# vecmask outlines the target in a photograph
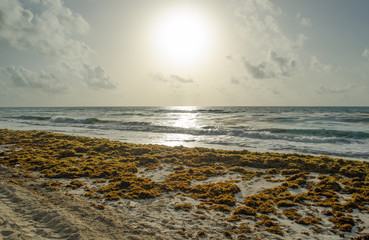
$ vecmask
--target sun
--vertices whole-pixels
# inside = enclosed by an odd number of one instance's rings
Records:
[[[180,8],[171,9],[162,14],[154,26],[152,39],[156,54],[165,59],[165,61],[175,64],[193,64],[204,59],[208,54],[213,44],[213,39],[212,26],[204,13],[187,7]]]

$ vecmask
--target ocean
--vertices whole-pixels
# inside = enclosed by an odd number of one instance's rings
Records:
[[[161,144],[171,146],[202,147],[232,150],[246,149],[251,151],[297,153],[321,155],[351,159],[369,160],[369,107],[44,107],[40,108],[0,108],[0,128],[19,130],[41,130],[76,135],[104,138],[132,143],[149,144]]]

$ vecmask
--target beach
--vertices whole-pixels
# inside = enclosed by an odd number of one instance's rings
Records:
[[[369,1],[282,1],[262,0],[188,1],[148,0],[136,1],[0,0],[0,240],[49,240],[53,239],[84,240],[119,239],[140,240],[246,240],[322,240],[369,240],[369,34],[367,30]]]
[[[38,131],[20,131],[0,129],[0,210],[2,214],[0,220],[1,236],[6,239],[219,239],[369,239],[369,163],[365,161],[347,160],[325,156],[307,155],[292,153],[258,152],[214,149],[199,147],[191,148],[176,146],[133,144],[99,138],[93,138]]]
[[[303,240],[307,239],[324,240],[369,240],[369,30],[369,1],[330,1],[214,0],[190,1],[146,0],[138,1],[0,0],[0,240],[48,240],[52,239],[87,240],[115,239],[148,240],[228,240]]]

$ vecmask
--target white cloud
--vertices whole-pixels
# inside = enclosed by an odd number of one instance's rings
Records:
[[[297,37],[297,42],[296,42],[298,47],[303,47],[305,43],[308,38],[303,34],[299,34]]]
[[[51,73],[43,72],[45,71],[35,72],[31,71],[22,67],[9,66],[1,69],[1,73],[7,77],[11,82],[13,86],[23,88],[30,88],[39,89],[43,90],[47,92],[65,92],[69,90],[69,86],[65,83],[61,81],[58,77]]]
[[[254,65],[250,64],[244,57],[244,65],[248,73],[255,79],[265,79],[272,78],[276,77],[275,73],[270,68],[266,62],[263,62],[257,65]]]
[[[322,64],[319,59],[315,56],[312,56],[310,60],[310,69],[314,71],[321,72],[326,72],[328,73],[333,71],[334,69],[332,65],[326,64]]]
[[[157,74],[150,74],[151,78],[155,81],[169,83],[192,83],[194,82],[193,79],[189,78],[184,78],[177,75],[172,74],[168,76],[164,76],[164,75],[160,73],[155,73]]]
[[[310,18],[302,18],[301,21],[301,25],[306,27],[310,27],[308,28],[312,27],[312,23]]]
[[[349,84],[349,85],[342,87],[330,87],[320,86],[317,90],[318,94],[340,94],[347,93],[354,89],[355,87],[355,85],[353,84]]]
[[[83,42],[72,38],[74,34],[85,34],[89,29],[89,24],[78,14],[74,13],[69,9],[64,6],[62,0],[51,0],[29,1],[28,5],[32,6],[33,12],[29,9],[26,9],[18,0],[2,0],[0,3],[0,39],[2,39],[10,46],[16,49],[22,50],[27,49],[31,49],[42,55],[54,57],[73,58],[85,58],[91,53],[91,49]]]
[[[84,18],[80,15],[71,11],[69,8],[65,7],[62,0],[31,0],[27,1],[9,0],[0,0],[0,39],[12,48],[22,51],[29,50],[33,51],[39,55],[45,56],[50,59],[50,64],[47,71],[32,72],[21,66],[5,68],[6,75],[12,82],[14,87],[20,87],[39,88],[43,90],[58,92],[65,92],[74,81],[84,82],[89,87],[93,89],[112,89],[117,87],[117,84],[112,81],[101,66],[95,66],[89,62],[93,51],[88,45],[76,38],[78,35],[87,33],[90,27]]]
[[[172,75],[174,74],[170,75],[170,79],[174,81],[177,81],[183,83],[192,83],[194,82],[193,79],[189,78],[184,78],[177,75]]]
[[[53,68],[46,71],[42,70],[38,72],[31,71],[21,66],[8,66],[4,68],[0,68],[0,74],[3,75],[8,82],[3,88],[15,87],[18,88],[39,89],[47,92],[62,93],[68,92],[72,89],[71,84],[76,81],[84,82],[88,87],[95,90],[102,89],[113,89],[117,87],[116,83],[112,81],[101,66],[93,66],[85,64],[82,65],[78,64],[70,64],[66,62],[63,62],[58,65],[54,65]]]
[[[230,81],[232,85],[233,84],[238,85],[241,83],[239,79],[235,77],[232,77]]]
[[[170,85],[170,88],[175,89],[181,88],[183,85],[184,84],[190,84],[194,83],[194,80],[191,78],[186,78],[173,74],[166,76],[160,73],[155,73],[157,74],[150,74],[150,76],[154,81],[159,82],[165,83]]]
[[[239,33],[244,42],[245,52],[241,58],[241,61],[249,76],[255,79],[282,78],[287,78],[299,71],[299,56],[296,52],[298,48],[303,46],[307,38],[304,34],[297,35],[297,39],[292,39],[288,37],[278,23],[277,18],[282,12],[281,9],[275,7],[272,2],[267,0],[261,1],[246,0],[244,1],[233,1],[234,13],[238,20]]]
[[[300,24],[305,27],[311,28],[312,26],[312,21],[311,19],[306,17],[302,17],[300,12],[298,12],[296,16],[297,20],[300,21]]]
[[[253,47],[259,47],[265,49],[265,45],[269,47],[267,49],[273,48],[274,50],[278,45],[278,48],[282,48],[285,50],[289,50],[290,41],[283,33],[281,29],[277,23],[274,17],[282,12],[281,10],[275,7],[270,1],[266,0],[262,1],[257,1],[248,0],[244,1],[232,1],[233,3],[232,7],[234,14],[238,21],[239,32],[244,41],[249,45]]]
[[[362,55],[363,57],[368,58],[369,61],[369,49],[367,48],[363,51]]]
[[[258,64],[253,64],[244,57],[243,58],[243,63],[246,70],[253,78],[258,79],[264,79],[284,77],[289,77],[299,70],[297,62],[293,56],[282,56],[278,55],[275,51],[270,51],[268,56],[265,60]]]
[[[107,76],[104,69],[100,66],[92,67],[88,65],[84,64],[84,82],[91,88],[96,90],[97,89],[113,89],[117,87],[117,84],[112,81],[109,76]]]
[[[236,15],[237,15],[245,17],[247,16],[242,16],[246,13],[258,12],[259,11],[269,13],[276,15],[282,14],[282,10],[274,5],[271,1],[267,0],[256,0],[258,1],[252,0],[232,0],[230,1],[234,9]]]

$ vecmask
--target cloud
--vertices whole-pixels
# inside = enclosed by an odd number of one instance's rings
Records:
[[[328,73],[333,71],[334,69],[332,65],[324,64],[321,63],[319,59],[315,56],[312,56],[310,60],[310,69],[314,71],[321,72],[326,72]]]
[[[230,81],[232,83],[230,84],[239,85],[241,83],[239,79],[235,77],[232,77]]]
[[[233,1],[233,9],[235,17],[237,18],[239,33],[243,41],[244,51],[241,58],[241,63],[248,75],[255,79],[287,78],[297,73],[300,69],[299,65],[300,60],[297,50],[304,45],[307,38],[304,34],[297,35],[297,39],[289,38],[278,23],[277,18],[283,13],[281,9],[275,7],[272,1],[266,0],[260,1],[245,0],[241,1]],[[251,60],[248,56],[255,58]]]
[[[303,34],[299,34],[297,37],[297,42],[296,42],[298,47],[303,47],[305,43],[308,38]]]
[[[231,3],[231,7],[233,7],[236,15],[239,15],[243,17],[248,17],[243,15],[246,13],[250,13],[261,12],[270,13],[276,15],[280,15],[282,12],[282,10],[274,5],[271,1],[267,0],[256,0],[258,1],[252,0],[232,0]]]
[[[72,38],[76,34],[84,34],[89,30],[89,26],[82,16],[73,12],[64,6],[62,0],[50,0],[30,1],[26,4],[31,8],[27,9],[17,0],[2,0],[0,3],[0,39],[4,40],[8,45],[16,49],[22,50],[27,49],[31,49],[42,55],[55,57],[74,58],[85,58],[91,53],[91,49],[83,42]]]
[[[291,56],[281,56],[272,50],[270,51],[268,56],[265,60],[258,64],[253,64],[244,57],[243,58],[243,63],[246,70],[253,78],[258,79],[264,79],[284,77],[288,77],[292,76],[296,72],[297,72],[299,68],[296,60]]]
[[[276,52],[272,51],[270,53],[270,58],[277,66],[277,72],[281,75],[287,77],[291,76],[297,69],[297,64],[296,60],[292,57],[285,57],[279,56]]]
[[[369,49],[367,48],[363,51],[362,56],[363,57],[368,58],[369,61]]]
[[[330,87],[320,86],[317,91],[319,95],[320,94],[341,94],[349,92],[355,88],[355,86],[354,84],[350,84],[344,87]]]
[[[9,67],[2,68],[1,71],[11,82],[13,86],[23,88],[27,88],[40,89],[47,92],[65,92],[69,90],[69,86],[65,83],[61,81],[58,77],[51,73],[47,73],[43,71],[39,72],[34,72],[29,70],[22,67],[8,66]]]
[[[172,75],[174,74],[170,75],[170,79],[173,81],[177,81],[183,83],[192,83],[194,82],[193,79],[189,78],[183,78],[177,75]]]
[[[36,72],[29,70],[21,66],[9,66],[0,69],[0,73],[10,82],[7,87],[11,86],[19,88],[38,89],[48,92],[61,93],[69,92],[71,88],[69,83],[73,83],[75,80],[84,82],[88,87],[95,90],[102,89],[113,89],[117,87],[116,83],[112,81],[101,66],[97,66],[93,67],[86,64],[82,65],[74,64],[73,66],[65,62],[64,62],[59,65],[52,68],[53,71],[43,71]],[[70,80],[68,82],[64,79]]]
[[[306,27],[310,27],[308,28],[312,27],[312,23],[310,18],[302,18],[301,21],[301,25]]]
[[[244,57],[244,65],[247,71],[253,78],[258,79],[263,79],[272,78],[276,76],[275,74],[270,68],[266,62],[263,62],[257,65],[254,65],[250,64]]]
[[[164,76],[164,75],[160,73],[155,73],[157,74],[150,74],[151,78],[155,81],[167,83],[194,83],[193,79],[189,78],[184,78],[177,75],[172,74],[168,76]]]
[[[154,81],[159,82],[165,83],[170,85],[170,88],[175,89],[182,88],[183,86],[183,84],[193,84],[194,82],[195,81],[191,78],[186,78],[173,74],[166,76],[160,73],[155,73],[157,74],[150,74],[150,76]]]
[[[312,23],[311,19],[306,17],[302,17],[300,12],[298,12],[296,16],[297,20],[299,20],[301,25],[305,27],[311,28],[312,27]]]
[[[10,47],[22,51],[34,51],[39,55],[48,57],[50,60],[49,70],[45,71],[33,72],[20,66],[14,67],[7,67],[5,71],[8,77],[16,87],[39,88],[43,90],[58,92],[64,92],[69,88],[67,82],[72,83],[76,81],[84,82],[89,87],[93,89],[113,89],[117,87],[117,84],[113,82],[101,66],[95,66],[89,62],[93,51],[86,43],[77,39],[78,35],[86,34],[90,27],[86,20],[80,15],[71,11],[69,8],[65,7],[62,0],[32,0],[28,1],[8,0],[2,0],[0,3],[0,40],[5,43]]]
[[[96,90],[99,89],[113,89],[117,87],[117,84],[112,81],[109,76],[107,76],[104,70],[101,66],[92,67],[88,65],[84,64],[84,81],[88,86],[89,87]]]
[[[281,91],[276,87],[280,84],[276,84],[277,86],[273,85],[276,83],[273,81],[254,81],[244,76],[232,76],[230,79],[231,87],[233,84],[233,91],[238,90],[246,91],[250,93],[254,93],[257,92],[260,94],[266,94],[271,93],[274,95],[281,95]],[[219,89],[220,92],[223,89]],[[226,89],[228,88],[223,88]]]
[[[237,19],[238,32],[248,46],[254,48],[256,47],[264,49],[266,45],[268,49],[282,48],[285,50],[289,50],[291,41],[284,35],[275,18],[275,17],[282,13],[281,9],[277,8],[268,0],[257,1],[249,0],[238,1],[232,1],[231,8],[233,11],[234,15]]]

